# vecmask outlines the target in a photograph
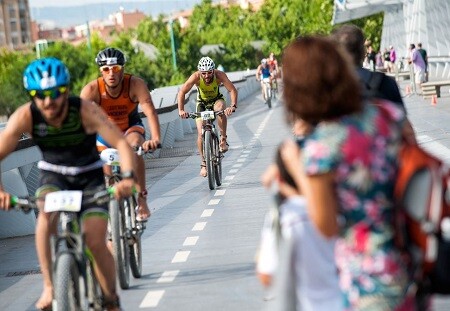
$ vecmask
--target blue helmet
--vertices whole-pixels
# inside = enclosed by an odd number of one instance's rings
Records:
[[[37,59],[28,65],[24,72],[23,77],[23,81],[25,89],[29,91],[34,90],[44,90],[62,86],[67,86],[70,81],[70,76],[67,67],[59,59],[52,57]]]

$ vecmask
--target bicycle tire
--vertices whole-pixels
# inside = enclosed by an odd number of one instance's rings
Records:
[[[89,260],[87,260],[86,269],[87,296],[88,297],[89,305],[89,310],[95,310],[93,311],[102,310],[102,300],[101,302],[102,295],[102,291],[94,272],[93,265],[93,263]]]
[[[124,200],[124,204],[128,204],[128,208],[131,226],[131,230],[132,234],[131,238],[132,240],[129,246],[130,262],[130,266],[132,274],[134,278],[140,278],[142,275],[142,245],[141,241],[142,229],[138,227],[143,225],[138,225],[136,219],[136,212],[137,204],[135,196],[132,196]]]
[[[212,146],[212,139],[211,132],[209,131],[205,131],[204,136],[204,154],[206,163],[207,173],[209,188],[210,190],[214,190],[215,187],[213,163]]]
[[[111,229],[112,243],[115,262],[116,268],[116,272],[119,282],[121,289],[128,289],[130,284],[129,253],[128,241],[126,237],[125,219],[124,216],[123,209],[120,202],[116,200],[111,200],[109,209]]]
[[[81,300],[79,287],[80,285],[80,272],[76,261],[73,255],[69,253],[61,253],[55,264],[56,266],[54,277],[54,298],[56,305],[56,310],[61,311],[81,310]]]
[[[217,135],[214,135],[213,143],[214,163],[214,167],[215,181],[217,186],[221,186],[222,182],[222,162],[221,164],[222,158],[222,154],[220,151],[219,140]]]

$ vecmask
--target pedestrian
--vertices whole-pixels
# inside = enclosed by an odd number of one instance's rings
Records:
[[[416,86],[420,88],[422,83],[425,81],[425,75],[426,65],[424,60],[421,55],[418,51],[413,43],[409,45],[409,59],[408,63],[413,65],[414,74],[414,78],[416,85]]]
[[[393,46],[391,44],[389,48],[390,52],[390,72],[395,72],[396,70],[395,64],[397,59],[396,54],[396,52]]]
[[[337,237],[335,256],[345,308],[349,310],[412,310],[413,297],[407,294],[411,281],[401,251],[395,246],[393,222],[394,206],[393,189],[397,167],[397,159],[401,144],[401,128],[405,116],[403,110],[394,104],[387,102],[379,106],[366,103],[363,98],[359,82],[352,64],[334,42],[322,37],[306,36],[294,40],[284,51],[282,60],[283,64],[284,101],[287,112],[315,126],[306,138],[302,149],[293,141],[286,141],[281,152],[283,163],[306,199],[306,206],[309,217],[316,228],[324,237],[331,238]],[[311,69],[306,75],[301,69],[307,67]]]
[[[428,58],[427,51],[423,48],[422,47],[422,43],[418,43],[417,45],[418,49],[417,50],[420,54],[421,55],[423,60],[424,60],[425,66],[425,78],[424,82],[427,82],[428,80],[429,69],[428,64]]]

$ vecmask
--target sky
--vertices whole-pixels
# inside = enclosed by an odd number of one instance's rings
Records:
[[[65,1],[57,0],[29,0],[29,6],[32,7],[43,7],[56,6],[60,7],[69,6],[82,6],[87,4],[100,3],[116,3],[120,4],[122,2],[152,2],[152,0],[75,0],[71,1],[63,0]],[[176,2],[176,0],[165,0],[168,2]],[[178,2],[184,2],[178,0]]]

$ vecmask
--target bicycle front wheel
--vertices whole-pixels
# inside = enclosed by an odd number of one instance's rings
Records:
[[[116,270],[119,281],[120,287],[123,289],[129,289],[129,249],[128,242],[126,234],[126,223],[125,216],[123,212],[123,207],[119,201],[115,200],[111,200],[109,209],[110,215],[110,221],[112,241],[115,262],[116,266]]]
[[[214,173],[213,162],[212,139],[211,132],[209,131],[205,131],[204,136],[204,153],[206,164],[208,180],[208,182],[210,190],[213,190],[215,187],[214,182]]]
[[[76,261],[73,255],[68,253],[62,253],[57,259],[55,264],[56,266],[54,278],[54,292],[57,309],[59,311],[63,311],[82,310],[81,306],[80,287],[80,272]]]
[[[142,252],[141,237],[143,229],[143,224],[138,224],[136,220],[136,212],[137,204],[135,195],[124,200],[125,208],[128,212],[127,218],[128,217],[130,218],[131,230],[132,234],[131,239],[129,246],[130,262],[130,266],[133,277],[138,278],[142,277]]]
[[[217,135],[214,135],[213,143],[214,159],[214,167],[215,181],[217,186],[220,186],[222,183],[222,162],[221,164],[222,158],[222,154],[220,151],[219,140]]]

